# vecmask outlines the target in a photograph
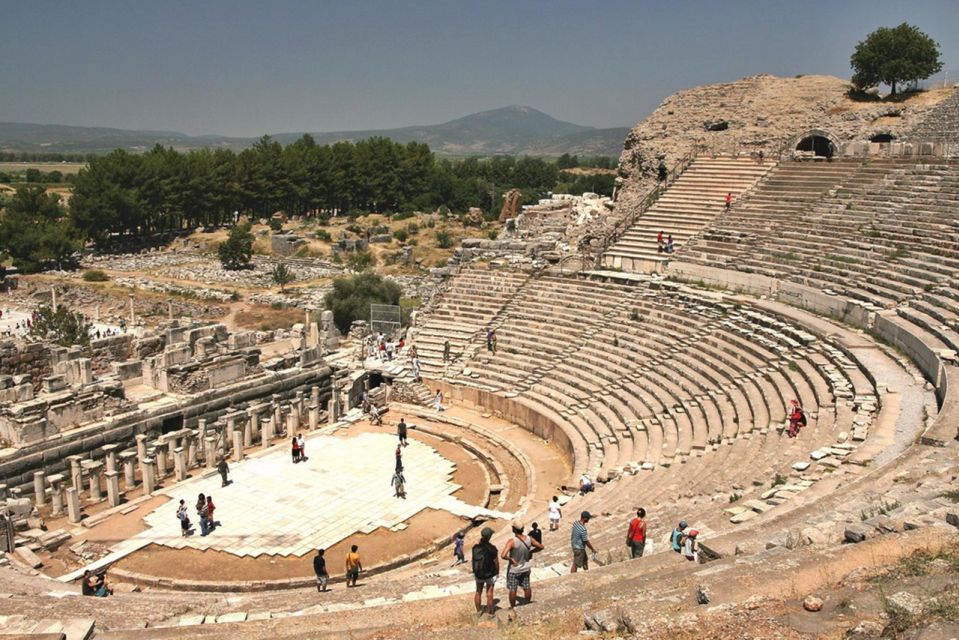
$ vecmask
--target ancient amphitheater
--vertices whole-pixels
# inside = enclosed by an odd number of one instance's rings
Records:
[[[934,555],[955,545],[959,347],[959,90],[944,87],[899,103],[853,102],[838,78],[758,76],[678,93],[632,131],[624,143],[616,202],[587,243],[566,210],[531,212],[515,226],[526,240],[466,247],[409,331],[422,363],[423,383],[413,382],[406,350],[387,366],[356,361],[355,348],[334,349],[329,318],[297,326],[294,355],[274,356],[257,336],[181,319],[155,335],[96,341],[94,353],[4,345],[0,427],[12,447],[0,452],[0,477],[9,500],[1,603],[0,633],[107,638],[413,637],[446,638],[621,636],[704,637],[880,637],[892,610],[841,595],[856,579],[921,552]],[[496,586],[503,610],[490,619],[473,616],[470,564],[450,568],[452,536],[464,531],[468,550],[486,525],[501,548],[513,517],[545,525],[552,495],[560,495],[565,515],[559,532],[547,531],[533,567],[534,602],[508,612],[503,583]],[[181,539],[175,519],[176,498],[215,493],[223,531]],[[567,253],[515,269],[508,250],[526,250],[547,227],[581,239]],[[584,509],[599,562],[588,571],[570,575],[569,526]],[[398,419],[415,425],[405,455],[409,498],[399,503],[388,488]],[[681,518],[700,532],[700,562],[688,563],[669,549],[668,534]],[[648,511],[649,541],[643,558],[626,559],[625,527],[638,506]],[[107,568],[117,592],[107,599],[77,597],[83,568]],[[350,543],[359,544],[368,568],[355,590],[342,583],[343,554]],[[317,594],[310,560],[316,547],[328,548],[333,591]],[[383,426],[371,425],[356,406],[363,390],[388,409]],[[794,440],[783,432],[791,400],[803,405],[809,421]],[[297,467],[288,461],[287,438],[305,432],[310,460]],[[223,488],[214,466],[221,455],[230,458],[232,485]],[[903,579],[899,606],[928,598]],[[577,481],[584,472],[596,480],[596,491],[578,496]],[[674,253],[657,249],[658,232],[673,236]],[[826,600],[820,613],[803,610],[807,595]],[[954,593],[952,580],[928,578],[939,593]],[[486,349],[487,330],[498,336],[495,353]],[[431,405],[436,389],[443,393],[443,412]]]

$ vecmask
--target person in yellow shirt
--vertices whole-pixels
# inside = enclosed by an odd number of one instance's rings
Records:
[[[351,545],[351,552],[347,554],[345,562],[347,583],[347,587],[351,587],[356,586],[357,579],[362,567],[357,545]]]

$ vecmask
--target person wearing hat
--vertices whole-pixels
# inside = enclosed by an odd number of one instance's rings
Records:
[[[698,530],[690,530],[688,535],[686,537],[684,544],[684,555],[688,561],[698,562],[698,547],[697,542]]]
[[[687,524],[685,520],[681,520],[676,528],[672,531],[671,538],[671,546],[675,553],[682,553],[685,536],[685,531],[687,527]]]
[[[490,528],[486,527],[482,529],[480,542],[472,547],[472,570],[474,575],[476,588],[474,596],[474,602],[477,614],[483,614],[482,593],[486,591],[486,610],[490,615],[494,615],[494,606],[493,591],[496,578],[499,572],[499,560],[496,547],[490,541],[494,531]]]
[[[584,570],[588,570],[588,557],[586,553],[587,547],[595,557],[596,552],[588,537],[587,525],[592,515],[587,511],[583,511],[579,520],[572,524],[571,543],[573,558],[571,572],[574,573],[580,568]]]
[[[517,519],[512,522],[513,537],[506,543],[500,557],[507,562],[507,586],[509,594],[510,608],[514,608],[516,604],[518,587],[522,585],[524,592],[524,601],[528,604],[532,598],[530,579],[531,571],[531,559],[533,550],[543,550],[543,545],[530,537],[524,535],[524,524]]]

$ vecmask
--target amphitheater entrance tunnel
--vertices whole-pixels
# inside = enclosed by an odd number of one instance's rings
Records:
[[[835,154],[835,146],[827,137],[818,135],[810,135],[801,139],[796,146],[797,151],[813,152],[816,156],[830,158]]]

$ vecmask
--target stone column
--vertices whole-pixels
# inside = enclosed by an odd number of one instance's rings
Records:
[[[100,479],[100,473],[104,463],[96,462],[88,462],[83,465],[87,472],[90,491],[90,499],[95,502],[99,502],[102,498]]]
[[[206,439],[206,433],[207,423],[206,419],[201,418],[198,421],[197,431],[196,429],[198,439],[202,441]]]
[[[71,484],[78,492],[78,496],[82,489],[82,471],[81,464],[83,459],[82,456],[76,455],[72,455],[67,457],[70,463],[70,472]]]
[[[137,454],[131,451],[121,452],[119,456],[123,466],[125,482],[125,488],[128,492],[136,485],[135,474],[135,461]]]
[[[119,506],[121,502],[121,498],[119,480],[119,472],[115,471],[106,471],[107,492],[108,500],[111,507]]]
[[[117,453],[118,445],[113,444],[102,445],[101,450],[105,451],[105,463],[107,472],[113,471],[117,471],[116,457]]]
[[[154,462],[153,458],[148,457],[144,459],[142,468],[143,472],[143,495],[147,496],[151,495],[155,488]]]
[[[279,394],[272,394],[273,420],[274,432],[279,432],[282,424],[281,397]]]
[[[156,478],[158,481],[165,477],[167,474],[168,467],[167,456],[168,447],[166,439],[158,440],[155,446],[156,474]]]
[[[100,304],[97,304],[95,308],[95,322],[100,322]]]
[[[205,466],[208,470],[214,468],[216,464],[216,438],[213,436],[207,436],[204,441],[205,447]]]
[[[4,483],[0,483],[0,500],[5,500],[8,496],[8,485]]]
[[[311,403],[309,410],[309,428],[311,431],[317,429],[319,425],[319,405],[316,403]]]
[[[172,301],[168,301],[168,320],[172,321],[174,317],[173,312],[173,308]]]
[[[134,297],[130,294],[129,299],[130,327],[132,332],[132,328],[135,326],[136,320],[134,306]]]
[[[336,424],[337,420],[337,415],[335,394],[334,392],[334,396],[329,399],[328,404],[328,421],[330,425]]]
[[[320,402],[320,390],[319,386],[315,385],[311,387],[311,403],[319,406]]]
[[[295,400],[293,404],[295,408],[297,419],[297,423],[301,425],[304,420],[305,414],[305,405],[304,394],[301,390],[296,392]]]
[[[243,459],[244,438],[244,434],[238,430],[233,431],[233,459],[236,463]]]
[[[263,423],[262,438],[261,444],[263,449],[267,449],[270,445],[273,435],[273,419],[274,418],[270,417]]]
[[[188,470],[196,466],[197,464],[197,450],[199,445],[198,440],[198,433],[195,431],[191,431],[185,439],[186,443],[187,456],[186,461]]]
[[[252,446],[253,440],[253,436],[252,421],[248,420],[244,422],[243,431],[243,443],[244,447],[248,447]]]
[[[295,435],[299,426],[295,408],[295,406],[291,406],[290,411],[287,415],[287,421],[286,419],[287,429],[287,436],[291,437]]]
[[[183,481],[187,477],[186,460],[186,451],[181,447],[179,447],[174,450],[173,458],[174,456],[174,462],[175,476],[177,481]]]
[[[82,517],[78,492],[75,487],[71,487],[66,490],[68,513],[68,518],[71,523],[79,523]]]
[[[46,503],[45,496],[46,485],[45,484],[45,471],[35,471],[33,477],[35,499],[34,497],[35,506],[40,507]]]
[[[136,442],[136,446],[137,458],[141,461],[148,456],[147,451],[147,436],[144,434],[140,434],[135,437]]]
[[[237,428],[236,423],[239,414],[235,413],[231,413],[226,416],[226,421],[227,437],[232,441],[234,432]]]
[[[256,439],[260,431],[259,416],[258,412],[252,408],[247,411],[249,419],[249,427],[251,435],[251,440],[250,445]]]
[[[50,484],[51,490],[51,498],[52,514],[55,516],[62,514],[64,505],[63,502],[63,484],[64,476],[61,474],[54,474],[47,477],[46,481]]]

